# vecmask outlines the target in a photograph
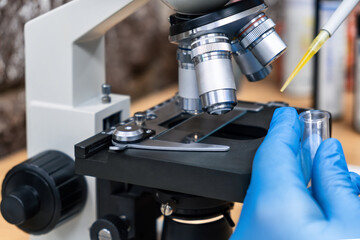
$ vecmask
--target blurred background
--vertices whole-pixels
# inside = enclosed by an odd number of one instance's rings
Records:
[[[328,42],[328,54],[322,54],[323,60],[316,66],[312,61],[303,69],[284,94],[280,94],[279,89],[308,47],[314,36],[316,17],[315,0],[265,0],[269,7],[267,14],[276,22],[276,30],[288,46],[287,52],[274,63],[272,73],[264,80],[257,83],[249,83],[237,72],[240,79],[239,100],[265,102],[277,100],[287,102],[292,106],[311,107],[316,103],[318,108],[331,111],[334,118],[332,135],[342,142],[348,163],[360,165],[360,152],[358,148],[360,141],[360,127],[355,132],[354,125],[355,113],[353,88],[356,58],[356,16],[359,11],[356,9],[337,34],[333,43]],[[130,95],[135,104],[132,105],[132,112],[146,109],[176,93],[177,75],[176,46],[168,42],[168,18],[172,11],[159,0],[153,0],[108,32],[106,36],[106,61],[107,81],[112,87],[112,92]],[[0,0],[0,159],[0,181],[12,166],[26,159],[26,133],[25,94],[24,38],[23,27],[26,22],[69,1],[63,0]],[[0,232],[5,236],[7,232],[10,239],[28,239],[28,235],[7,223],[0,217]],[[325,17],[332,13],[341,0],[317,0],[324,5],[318,9],[318,15]],[[327,84],[322,90],[314,89],[315,67],[319,73],[317,80]],[[357,121],[360,126],[360,77],[357,81],[359,85]],[[3,157],[19,150],[24,150],[5,158]],[[234,214],[239,215],[239,204]],[[325,59],[337,59],[329,62]]]
[[[177,83],[177,73],[176,46],[168,42],[168,17],[173,11],[159,0],[153,0],[107,33],[106,38],[107,83],[112,85],[113,92],[130,95],[133,101],[135,100],[168,87]],[[0,158],[12,152],[26,147],[26,128],[24,81],[24,40],[23,27],[26,22],[69,1],[63,0],[0,0]],[[276,29],[288,45],[287,53],[275,63],[272,74],[264,81],[271,82],[278,88],[294,67],[301,56],[309,45],[314,33],[315,11],[313,0],[268,0],[269,9],[267,13],[277,25]],[[346,54],[339,60],[345,63],[344,69],[339,69],[343,75],[340,83],[350,90],[353,81],[355,34],[355,13],[350,20],[346,23],[343,32],[344,50]],[[299,98],[312,96],[312,68],[310,63],[288,90],[287,94]],[[340,97],[333,97],[334,101],[342,103]]]

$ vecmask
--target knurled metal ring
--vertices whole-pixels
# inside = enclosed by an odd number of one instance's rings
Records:
[[[270,19],[269,18],[261,24],[250,32],[240,41],[241,45],[245,48],[247,48],[263,34],[269,30],[270,29],[275,27],[275,23]]]
[[[224,51],[232,52],[231,51],[231,45],[227,42],[220,42],[216,43],[213,43],[199,46],[193,49],[191,53],[192,57],[193,58],[200,55],[211,52]]]
[[[208,44],[212,43],[225,42],[229,42],[229,39],[225,34],[221,33],[209,33],[211,34],[206,34],[201,36],[194,39],[192,39],[191,46],[192,50],[193,49],[199,46]]]
[[[254,18],[239,31],[238,37],[241,38],[246,35],[263,22],[269,18],[263,13],[262,13],[258,15],[258,16]]]
[[[195,66],[200,63],[203,62],[218,59],[226,59],[230,60],[231,58],[231,52],[225,51],[216,51],[218,52],[213,52],[207,53],[200,55],[197,56],[193,58],[193,63],[194,61]]]

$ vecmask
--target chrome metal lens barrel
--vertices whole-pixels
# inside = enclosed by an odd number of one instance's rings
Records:
[[[219,33],[212,33],[203,35],[192,40],[191,44],[192,54],[192,61],[194,62],[199,91],[200,96],[203,108],[206,111],[210,114],[217,115],[225,114],[233,109],[237,102],[236,97],[236,89],[231,62],[231,47],[229,39],[225,34]]]
[[[190,114],[195,115],[202,112],[202,107],[199,95],[198,87],[197,83],[194,63],[192,62],[191,55],[191,50],[190,46],[180,44],[177,51],[178,69],[179,93],[179,103],[181,108],[186,112]]]
[[[265,66],[262,65],[252,53],[252,52],[248,50],[243,48],[240,44],[238,40],[236,40],[231,43],[232,46],[233,56],[242,73],[245,75],[250,82],[255,82],[263,79],[270,74],[270,73],[272,69],[271,65]]]
[[[286,49],[286,45],[275,31],[275,23],[263,13],[261,13],[254,18],[240,30],[238,36],[240,43],[243,48],[251,51],[257,59],[263,66],[267,66],[280,56]]]

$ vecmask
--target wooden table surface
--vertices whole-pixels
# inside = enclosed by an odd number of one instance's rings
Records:
[[[311,107],[311,100],[308,98],[292,98],[284,94],[280,94],[278,86],[270,81],[265,80],[257,83],[249,83],[245,81],[238,95],[238,99],[241,100],[261,102],[276,101],[281,101],[288,102],[291,106],[304,107]],[[333,123],[333,131],[332,136],[339,139],[342,143],[347,160],[349,164],[360,165],[360,149],[358,148],[360,143],[360,134],[355,132],[351,126],[352,112],[352,102],[353,98],[352,94],[348,93],[345,98],[346,113],[345,117],[341,120]],[[131,107],[132,114],[137,111],[145,110],[162,101],[163,101],[172,96],[177,92],[177,87],[175,86],[160,92],[156,93],[134,102]],[[19,230],[15,226],[8,224],[0,215],[0,240],[23,240],[28,239],[28,235]],[[26,160],[26,150],[23,150],[0,160],[0,181],[2,182],[5,175],[13,166],[25,160]],[[232,215],[236,221],[240,213],[241,204],[237,204]]]

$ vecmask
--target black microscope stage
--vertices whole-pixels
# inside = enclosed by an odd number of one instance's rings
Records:
[[[168,142],[184,143],[189,142],[200,142],[204,144],[212,144],[230,146],[228,151],[215,152],[146,150],[142,149],[108,150],[113,145],[112,138],[113,128],[98,134],[80,143],[75,146],[76,168],[76,174],[92,176],[100,179],[137,185],[150,188],[176,192],[233,202],[243,202],[250,181],[252,162],[257,149],[267,133],[272,116],[275,109],[286,104],[278,103],[270,103],[266,104],[245,102],[239,102],[232,112],[219,116],[212,116],[205,113],[194,116],[183,114],[178,105],[175,97],[146,111],[147,119],[144,128],[154,130],[155,134],[152,139]],[[131,118],[120,124],[124,126],[133,124],[135,119]],[[305,109],[298,109],[299,113]]]

